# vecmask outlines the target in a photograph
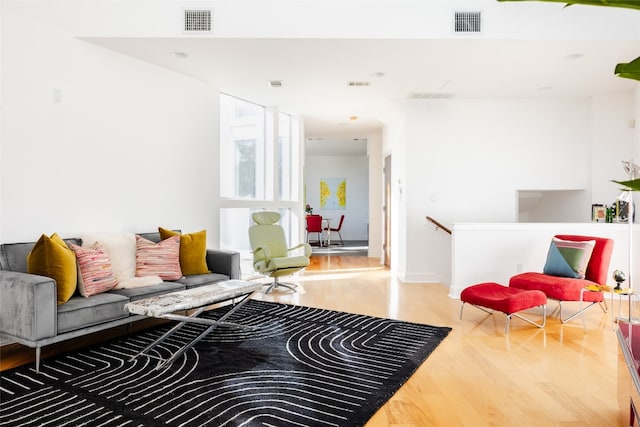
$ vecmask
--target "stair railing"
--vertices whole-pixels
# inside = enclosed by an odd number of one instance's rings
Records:
[[[433,218],[429,216],[426,216],[426,218],[429,222],[433,223],[436,227],[436,230],[441,229],[451,235],[453,233],[452,232],[449,228],[445,226],[441,223]]]

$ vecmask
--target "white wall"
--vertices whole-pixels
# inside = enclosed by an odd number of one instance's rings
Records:
[[[348,156],[344,157],[332,156],[307,156],[305,161],[304,180],[306,188],[306,200],[313,208],[314,213],[330,218],[332,227],[337,227],[340,215],[344,213],[345,217],[341,232],[343,240],[367,240],[367,224],[369,220],[369,164],[366,156]],[[345,210],[324,210],[320,208],[320,182],[321,178],[346,178],[346,185],[347,193]]]
[[[591,197],[591,192],[587,190],[566,190],[534,191],[524,190],[518,192],[517,203],[518,201],[518,211],[517,222],[562,222],[566,223],[573,222],[584,222],[591,221],[591,209],[577,209],[576,206],[581,206],[590,205]]]
[[[623,169],[622,161],[634,160],[635,163],[640,163],[640,158],[638,154],[638,143],[635,132],[635,107],[634,92],[624,93],[594,97],[592,101],[592,115],[593,119],[591,123],[592,141],[590,165],[591,173],[592,198],[593,203],[610,204],[614,202],[618,192],[618,186],[610,180],[624,180],[628,178]]]
[[[380,258],[383,254],[383,237],[381,233],[383,216],[383,187],[384,183],[382,149],[382,134],[373,134],[368,136],[367,143],[368,169],[368,189],[369,199],[368,216],[369,220],[368,235],[368,256]]]
[[[640,160],[640,84],[637,84],[634,93],[634,118],[633,122],[634,130],[633,139],[634,141],[632,151],[633,149],[632,157]]]
[[[446,271],[452,260],[442,244],[443,236],[423,219],[427,214],[446,224],[461,222],[515,222],[517,213],[517,190],[590,190],[592,157],[599,173],[612,179],[620,168],[620,159],[592,155],[592,127],[615,129],[627,125],[606,116],[594,116],[593,109],[598,103],[588,99],[484,99],[480,100],[439,100],[407,102],[405,109],[407,116],[406,133],[406,184],[404,190],[407,231],[399,235],[400,245],[406,248],[406,259],[398,272],[404,281],[439,281],[447,283]],[[625,111],[628,106],[628,95],[619,98],[620,105],[614,100],[607,100],[607,104],[612,104]],[[574,207],[589,216],[591,200],[586,196],[581,204]],[[614,184],[607,190],[602,190],[604,200],[613,200],[618,193]],[[631,144],[633,132],[622,133],[620,145]]]
[[[207,229],[209,243],[213,248],[218,242],[217,200],[218,196],[218,92],[215,87],[74,38],[64,32],[32,22],[9,7],[2,7],[2,112],[0,222],[0,242],[34,241],[43,233],[59,232],[63,237],[81,231],[154,231],[159,226],[182,229],[186,232]]]
[[[391,233],[390,237],[391,269],[402,278],[406,269],[407,251],[406,239],[407,227],[406,200],[403,183],[407,181],[406,167],[408,152],[406,118],[398,114],[390,123],[387,129],[384,148],[391,151],[385,152],[384,157],[391,155],[391,176],[389,186],[391,210]]]

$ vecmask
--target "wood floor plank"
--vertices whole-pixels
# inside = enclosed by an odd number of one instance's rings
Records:
[[[448,297],[448,288],[439,284],[403,283],[396,278],[374,258],[322,256],[313,255],[311,264],[305,272],[291,279],[301,285],[301,293],[260,295],[259,299],[289,303],[449,327],[453,328],[452,332],[407,382],[368,422],[367,427],[432,426],[593,426],[611,427],[621,425],[617,396],[617,372],[618,350],[614,324],[609,316],[596,307],[589,309],[585,316],[586,331],[580,319],[563,326],[557,317],[548,317],[546,329],[538,329],[518,319],[512,319],[510,333],[504,334],[505,316],[500,313],[490,315],[467,305],[460,320],[460,301]],[[2,347],[0,351],[0,370],[32,361],[32,349]],[[527,313],[534,318],[542,312],[534,309]],[[46,350],[46,355],[55,354],[55,350]],[[575,306],[567,305],[568,310],[577,308],[577,302]],[[66,351],[68,344],[57,351]]]

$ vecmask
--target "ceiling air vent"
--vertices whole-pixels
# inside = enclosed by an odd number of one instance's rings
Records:
[[[452,98],[456,95],[452,93],[435,92],[423,93],[417,93],[413,92],[415,93],[410,93],[408,96],[409,99],[450,99]]]
[[[347,81],[347,86],[352,87],[366,87],[370,85],[370,82],[364,81],[349,81],[348,83]]]
[[[481,33],[481,26],[482,22],[481,15],[481,11],[454,11],[454,33]]]
[[[204,10],[184,9],[184,32],[192,33],[195,32],[201,33],[204,32],[212,32],[212,10]]]

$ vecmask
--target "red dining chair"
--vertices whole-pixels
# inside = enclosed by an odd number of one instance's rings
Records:
[[[345,216],[344,214],[340,216],[340,218],[339,223],[337,227],[326,227],[323,229],[329,233],[332,232],[337,232],[339,237],[341,241],[341,245],[344,246],[343,240],[340,232]]]
[[[307,244],[309,241],[309,233],[318,233],[318,238],[319,246],[323,247],[322,246],[322,234],[323,230],[322,225],[322,215],[308,215],[306,218],[306,238]]]

